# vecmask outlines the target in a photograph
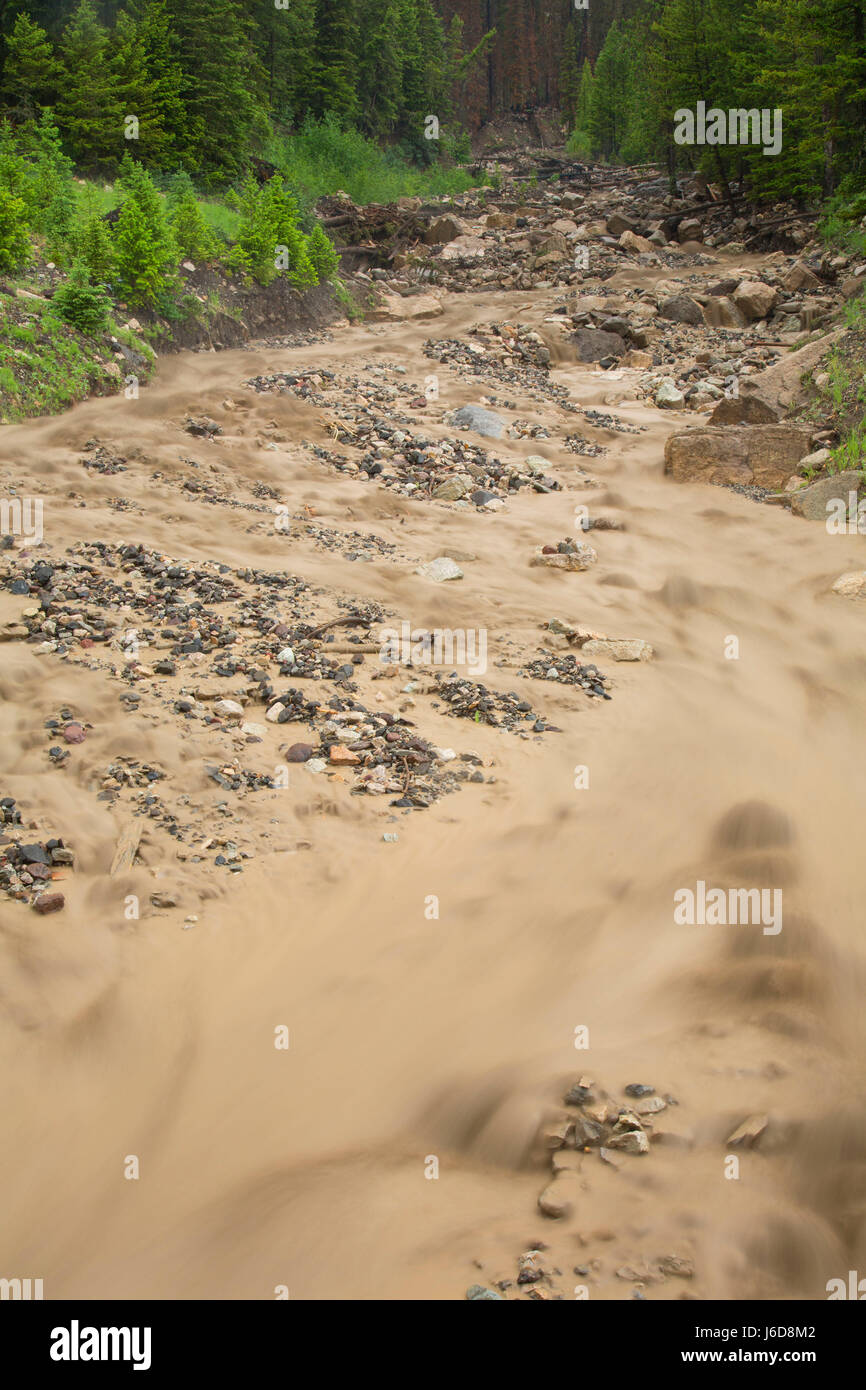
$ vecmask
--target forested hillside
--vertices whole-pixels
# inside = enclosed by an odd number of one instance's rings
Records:
[[[583,61],[578,80],[565,97],[576,124],[572,148],[589,156],[634,163],[660,157],[683,164],[695,161],[723,185],[745,175],[753,192],[771,196],[827,197],[841,190],[856,194],[866,179],[866,0],[641,0],[632,15],[611,24],[597,58]],[[700,101],[710,108],[779,112],[780,149],[768,157],[761,146],[722,141],[708,148],[676,147],[673,138],[676,110],[696,107]]]

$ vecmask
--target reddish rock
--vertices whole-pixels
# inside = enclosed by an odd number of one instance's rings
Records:
[[[42,915],[44,915],[62,910],[65,905],[65,899],[63,893],[43,893],[33,903],[33,910]]]
[[[80,744],[84,742],[86,737],[86,731],[80,723],[74,722],[65,726],[63,733],[65,741],[70,744]]]
[[[360,761],[359,756],[343,745],[335,744],[330,748],[329,757],[331,763],[337,765],[357,765]]]

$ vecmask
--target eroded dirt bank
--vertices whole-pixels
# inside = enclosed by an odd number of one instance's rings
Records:
[[[838,574],[862,566],[862,537],[837,535],[727,488],[675,483],[663,473],[664,440],[689,419],[628,395],[639,370],[605,373],[570,356],[545,322],[558,297],[552,290],[445,294],[436,322],[343,326],[306,347],[166,358],[140,400],[92,400],[60,418],[5,430],[3,458],[21,493],[44,498],[44,546],[8,550],[0,620],[33,628],[40,598],[13,586],[30,561],[89,566],[61,579],[73,621],[64,652],[19,638],[2,646],[2,795],[16,799],[22,843],[60,837],[76,857],[59,882],[66,905],[44,916],[5,898],[0,906],[3,1221],[1,1272],[44,1278],[46,1297],[270,1298],[285,1285],[293,1298],[460,1298],[474,1284],[514,1295],[626,1297],[825,1298],[825,1282],[866,1260],[861,1197],[864,1149],[860,810],[864,793],[862,612],[830,589]],[[559,489],[508,488],[494,510],[404,495],[314,453],[347,454],[339,412],[317,401],[328,374],[397,393],[389,406],[425,438],[457,440],[516,464],[537,453]],[[376,633],[406,621],[414,628],[486,631],[488,691],[516,692],[538,718],[512,729],[451,715],[427,668],[381,679]],[[264,713],[289,689],[307,701],[412,720],[398,735],[458,756],[429,758],[430,804],[391,805],[416,784],[404,757],[393,792],[357,794],[364,767],[328,750],[351,747],[351,722],[315,714],[274,722]],[[517,382],[487,385],[423,354],[425,340],[465,339],[472,326],[522,323],[551,343],[559,399]],[[541,1212],[563,1093],[582,1080],[598,1125],[610,1125],[632,1084],[652,1087],[666,1108],[644,1115],[649,1152],[568,1143],[566,1214]],[[673,893],[696,883],[783,891],[783,927],[677,925]],[[599,557],[584,573],[529,564],[536,549],[574,535],[578,507],[623,525],[582,535]],[[518,673],[542,651],[598,664],[612,699]],[[441,417],[489,396],[503,419],[541,426],[547,436],[488,439],[453,429]],[[551,621],[652,644],[654,660],[628,663],[592,656],[541,626]],[[580,417],[583,436],[607,452],[579,459],[563,444],[576,422],[561,400],[616,418],[611,428]],[[133,867],[108,872],[124,826],[145,827]],[[450,551],[464,578],[436,585],[415,570]],[[607,280],[605,294],[671,277],[658,266]],[[302,379],[287,395],[252,389],[243,383],[281,372]],[[534,1248],[545,1278],[517,1284],[521,1255]],[[106,642],[86,618],[97,599],[113,617]],[[318,635],[323,623],[361,612],[368,625]],[[328,766],[318,773],[286,751],[305,742]],[[189,436],[188,418],[216,423],[221,434]],[[413,411],[434,371],[440,396]],[[730,1138],[752,1116],[758,1140]],[[719,279],[724,255],[699,273]]]

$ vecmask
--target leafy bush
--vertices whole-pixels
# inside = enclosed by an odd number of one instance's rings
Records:
[[[83,261],[79,260],[73,264],[68,281],[57,288],[52,299],[52,309],[58,317],[87,336],[94,336],[107,328],[109,301],[103,290],[91,283],[87,268]]]

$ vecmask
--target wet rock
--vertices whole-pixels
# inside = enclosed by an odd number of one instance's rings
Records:
[[[286,753],[286,759],[288,763],[299,763],[308,762],[313,755],[314,751],[312,745],[304,743],[296,743],[289,746]]]
[[[40,844],[20,844],[16,847],[18,862],[26,866],[37,864],[47,865],[51,863],[50,851]]]
[[[648,1137],[642,1129],[637,1129],[611,1134],[607,1141],[607,1147],[614,1150],[635,1155],[644,1155],[650,1152],[650,1145]]]
[[[619,244],[623,249],[638,255],[643,254],[653,254],[656,248],[651,241],[626,229],[619,238]]]
[[[620,237],[625,231],[636,232],[638,224],[632,219],[620,212],[615,212],[607,219],[606,226],[606,230],[611,236]]]
[[[570,1173],[561,1173],[542,1192],[538,1198],[538,1208],[546,1216],[552,1219],[561,1219],[571,1214],[574,1209],[577,1192],[577,1185]]]
[[[685,406],[685,398],[672,379],[666,379],[659,387],[655,396],[655,403],[658,408],[681,409]]]
[[[800,462],[799,468],[801,472],[805,473],[813,470],[816,471],[824,467],[830,460],[832,456],[831,450],[827,448],[821,448],[804,457]]]
[[[652,353],[639,349],[631,349],[626,353],[621,362],[622,366],[636,369],[647,370],[653,366],[653,358]]]
[[[704,324],[704,316],[700,305],[688,295],[681,294],[672,296],[662,301],[659,306],[659,317],[675,323],[697,326]]]
[[[451,423],[458,428],[471,430],[486,437],[501,438],[505,429],[505,421],[498,415],[480,406],[467,405],[456,410],[451,417]]]
[[[849,470],[819,479],[813,483],[796,491],[791,497],[791,512],[805,519],[826,522],[831,515],[838,523],[843,515],[848,518],[856,525],[858,518],[858,507],[861,495],[866,495],[866,485],[861,471]]]
[[[542,651],[539,658],[525,664],[519,669],[518,674],[522,676],[576,686],[585,690],[589,695],[607,699],[611,698],[607,691],[608,682],[595,665],[578,663],[572,654],[560,652],[556,654],[546,651]]]
[[[591,638],[580,647],[584,654],[605,657],[618,662],[644,662],[652,660],[655,654],[651,644],[640,638]]]
[[[481,684],[453,675],[446,678],[437,673],[435,680],[436,693],[445,701],[447,708],[445,712],[456,717],[520,732],[530,728],[535,732],[560,731],[544,723],[533,710],[529,702],[514,692],[502,693],[493,691]]]
[[[545,567],[578,572],[585,571],[597,562],[598,556],[594,548],[585,542],[573,542],[572,549],[562,552],[548,548],[537,548],[529,563],[534,567]]]
[[[764,319],[770,314],[778,299],[778,294],[776,290],[760,281],[743,281],[738,285],[733,294],[734,302],[749,322]]]
[[[725,1142],[727,1147],[738,1147],[753,1148],[768,1127],[769,1117],[765,1114],[756,1114],[750,1116],[745,1120],[730,1134]]]
[[[724,428],[708,426],[688,430],[669,437],[665,449],[665,471],[677,481],[702,481],[719,484],[756,484],[772,490],[782,490],[809,445],[811,428],[800,425],[767,424]]]
[[[345,766],[357,765],[361,760],[359,755],[344,745],[338,744],[330,746],[329,753],[329,760],[332,765]]]
[[[444,247],[439,258],[444,262],[484,259],[488,248],[487,242],[483,238],[470,235],[463,235]]]
[[[444,312],[442,304],[433,294],[424,294],[405,298],[395,294],[382,294],[378,304],[368,312],[367,317],[371,322],[399,322],[409,320],[417,320],[421,321],[441,316]]]
[[[240,703],[234,700],[224,698],[216,701],[214,705],[214,712],[222,717],[235,720],[243,717],[244,709]]]
[[[47,915],[62,910],[65,905],[65,899],[63,894],[59,892],[43,893],[34,900],[32,904],[33,910],[42,915]]]
[[[712,425],[732,424],[744,424],[755,425],[776,423],[780,421],[783,413],[782,409],[759,390],[749,390],[747,386],[736,396],[726,396],[714,409],[709,418]]]
[[[591,1087],[580,1083],[576,1083],[569,1089],[564,1098],[564,1104],[574,1106],[582,1106],[593,1101],[593,1096]]]
[[[844,597],[854,599],[861,599],[866,598],[866,570],[857,572],[848,572],[840,576],[834,583],[832,587],[833,592]]]
[[[648,1117],[663,1112],[667,1107],[667,1102],[658,1096],[650,1096],[645,1099],[637,1100],[634,1106],[635,1113],[641,1117]]]
[[[677,238],[681,244],[690,241],[703,242],[703,224],[698,218],[685,218],[679,224],[677,231]]]
[[[458,501],[468,495],[474,486],[473,479],[467,475],[456,475],[441,484],[433,490],[432,497],[438,500]],[[491,498],[496,494],[484,494]]]
[[[459,580],[464,578],[463,572],[455,561],[445,556],[440,556],[419,566],[415,572],[425,578],[437,583]]]
[[[822,281],[801,261],[797,261],[791,268],[784,277],[783,282],[785,289],[791,292],[820,290]]]
[[[745,316],[734,300],[728,297],[714,297],[710,296],[704,306],[703,313],[707,325],[711,327],[732,330],[740,330],[745,328],[747,321]]]
[[[155,908],[164,910],[176,908],[179,904],[179,900],[176,893],[166,891],[162,891],[151,894],[150,901]]]
[[[222,433],[221,427],[210,418],[206,417],[188,418],[185,423],[186,432],[199,437],[211,438]]]
[[[426,244],[431,245],[448,244],[468,234],[469,229],[466,223],[454,215],[448,214],[435,218],[430,224],[424,238]]]
[[[620,358],[626,351],[626,342],[617,334],[605,332],[600,329],[579,328],[569,336],[577,351],[578,361],[586,363],[596,363],[609,356]]]

